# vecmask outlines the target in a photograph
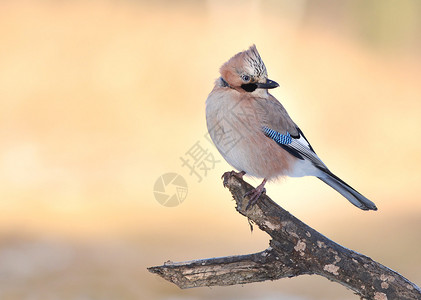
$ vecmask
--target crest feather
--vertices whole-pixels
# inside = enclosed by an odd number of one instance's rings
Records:
[[[254,80],[257,81],[262,80],[267,77],[267,71],[264,63],[259,54],[255,45],[254,44],[246,50],[238,53],[225,63],[224,63],[220,69],[221,77],[231,86],[238,87],[242,85],[242,81],[240,75],[244,73],[251,75]]]
[[[243,58],[247,63],[246,68],[247,66],[249,70],[251,75],[252,74],[258,77],[267,77],[267,71],[264,63],[259,54],[255,45],[253,44],[249,49],[243,52]]]

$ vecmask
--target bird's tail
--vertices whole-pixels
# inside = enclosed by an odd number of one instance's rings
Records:
[[[354,205],[363,210],[377,210],[376,205],[371,201],[362,195],[335,175],[329,171],[325,171],[323,175],[318,178],[333,188],[337,191],[347,199]]]

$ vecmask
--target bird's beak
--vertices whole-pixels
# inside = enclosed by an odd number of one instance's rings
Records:
[[[270,89],[278,87],[279,85],[278,83],[272,80],[268,79],[267,79],[265,83],[257,83],[257,88],[268,89]]]

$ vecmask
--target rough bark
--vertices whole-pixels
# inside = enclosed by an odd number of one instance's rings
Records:
[[[220,286],[240,284],[298,276],[304,274],[317,274],[339,283],[350,289],[362,298],[379,300],[394,299],[421,299],[421,289],[398,273],[367,257],[344,247],[332,241],[299,220],[278,205],[267,196],[262,195],[257,204],[247,210],[248,199],[242,196],[253,187],[232,174],[225,177],[224,185],[230,190],[237,204],[236,208],[239,213],[245,216],[272,237],[269,248],[259,253],[246,255],[204,259],[178,263],[168,262],[161,266],[147,268],[150,272],[155,273],[182,288],[187,288],[205,286]]]

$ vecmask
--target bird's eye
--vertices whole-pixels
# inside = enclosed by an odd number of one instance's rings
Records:
[[[250,76],[248,75],[242,75],[241,77],[244,82],[249,82],[250,80]]]

